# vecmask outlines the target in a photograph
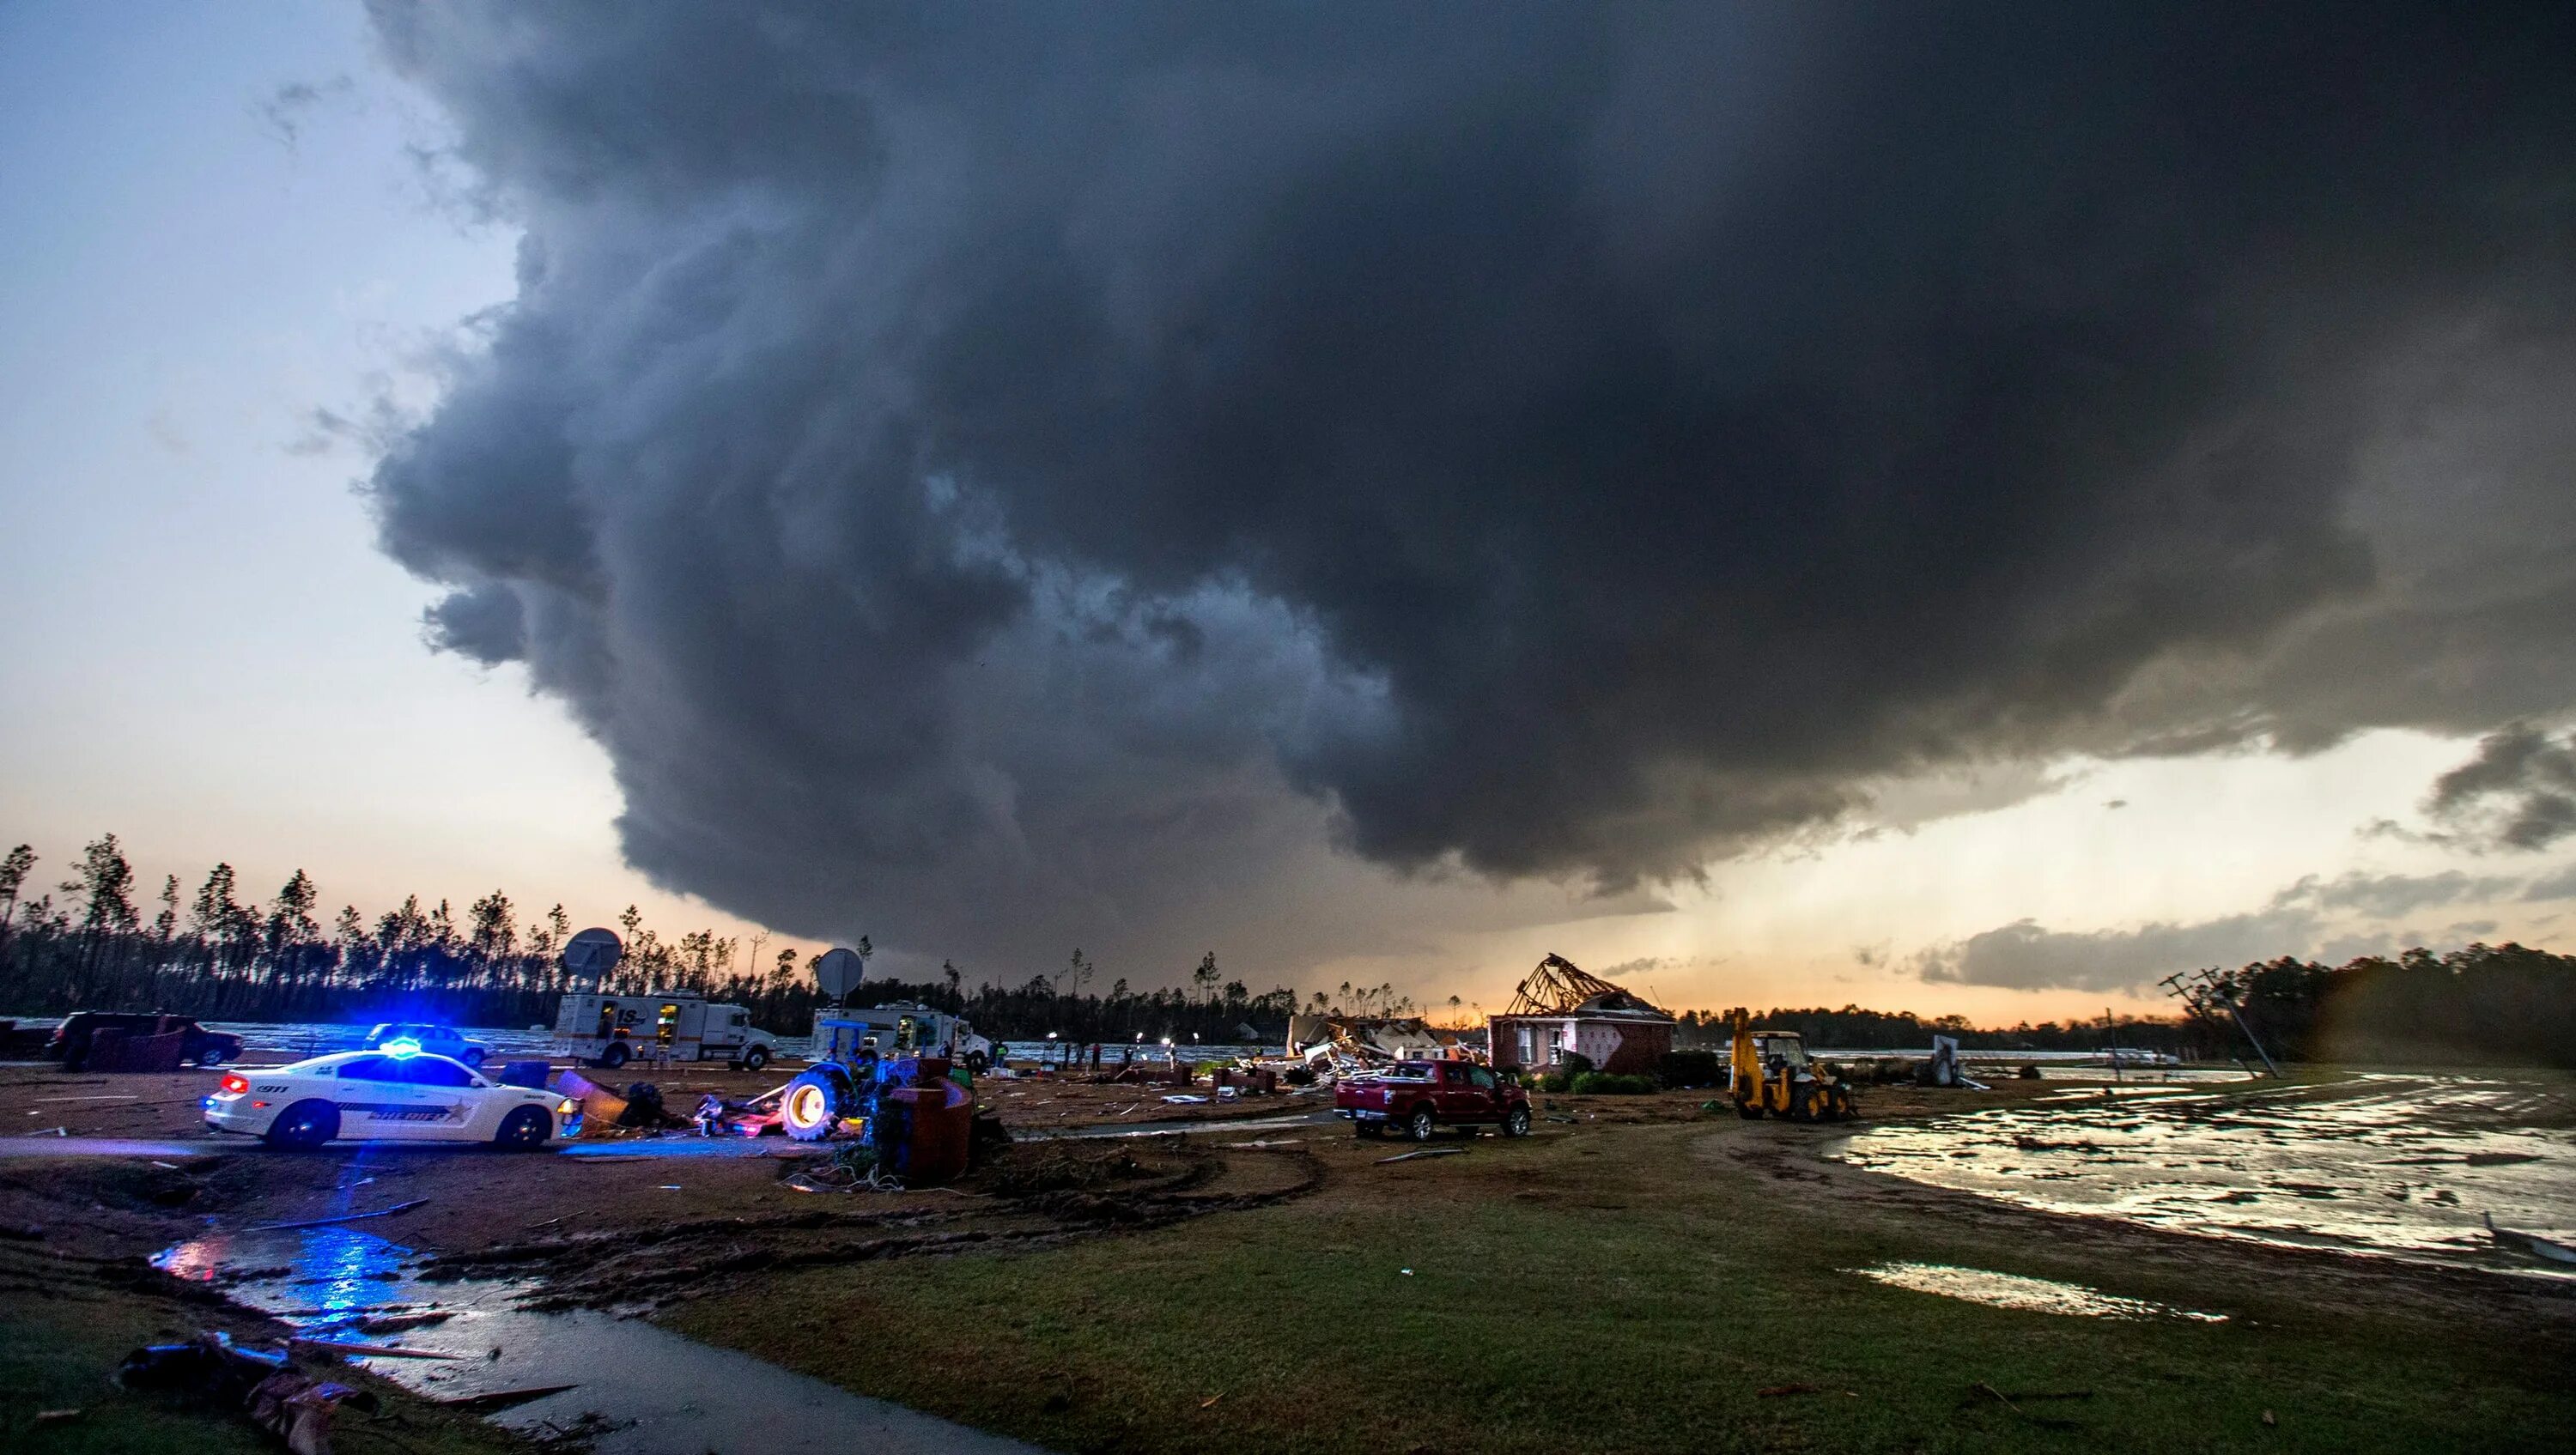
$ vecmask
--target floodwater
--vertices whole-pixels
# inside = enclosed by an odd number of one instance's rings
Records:
[[[2365,1074],[2329,1084],[2216,1095],[2184,1089],[2069,1093],[2049,1101],[1878,1128],[1853,1136],[1839,1150],[1854,1165],[2051,1211],[2110,1216],[2177,1231],[2567,1278],[2576,1271],[2498,1247],[2480,1220],[2566,1242],[2576,1241],[2576,1102],[2566,1081],[2504,1075]]]
[[[230,1297],[294,1323],[303,1336],[441,1354],[447,1359],[348,1355],[369,1369],[432,1398],[451,1399],[563,1385],[575,1387],[491,1414],[496,1422],[541,1438],[557,1432],[586,1432],[599,1455],[806,1455],[863,1450],[880,1455],[951,1452],[967,1455],[1043,1455],[1037,1448],[843,1390],[734,1351],[710,1347],[649,1323],[597,1311],[537,1312],[515,1306],[526,1284],[491,1280],[431,1283],[416,1280],[412,1250],[343,1226],[258,1233],[212,1233],[166,1250],[153,1261],[175,1276],[211,1282],[224,1273],[253,1275],[227,1285]],[[372,1319],[406,1326],[365,1333]]]
[[[1897,1262],[1848,1271],[1884,1284],[2009,1309],[2074,1316],[2125,1319],[2173,1318],[2202,1322],[2226,1322],[2227,1315],[2183,1309],[2151,1301],[2109,1294],[2083,1285],[1948,1265]]]

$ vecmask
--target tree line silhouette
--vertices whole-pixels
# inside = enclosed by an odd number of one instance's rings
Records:
[[[161,1011],[215,1020],[356,1022],[419,1018],[482,1026],[551,1025],[564,992],[685,990],[746,1007],[765,1029],[802,1035],[825,1003],[800,952],[783,947],[763,961],[766,933],[743,938],[701,929],[667,939],[631,906],[619,917],[626,953],[604,982],[569,976],[558,957],[573,928],[560,904],[523,920],[517,903],[498,889],[456,910],[412,896],[371,920],[347,904],[323,928],[318,887],[300,868],[262,905],[245,899],[235,869],[218,863],[191,894],[168,875],[146,916],[119,840],[111,833],[93,841],[51,891],[32,881],[38,857],[23,843],[0,857],[0,1012],[56,1014],[78,1009]],[[2286,958],[2219,973],[2218,984],[2277,1058],[2576,1066],[2576,958],[2515,945],[2473,945],[2441,955],[2422,948],[2330,966]],[[1137,991],[1123,975],[1097,991],[1098,968],[1077,948],[1062,969],[1011,985],[967,985],[953,962],[930,982],[868,979],[850,999],[860,1007],[912,1000],[968,1017],[986,1035],[1024,1043],[1055,1034],[1063,1043],[1279,1042],[1292,1012],[1399,1017],[1419,1009],[1390,984],[1254,993],[1207,952],[1179,986]],[[2111,1044],[2205,1058],[2244,1054],[2241,1035],[2216,1005],[2168,1017],[1977,1028],[1958,1015],[1927,1017],[1846,1007],[1765,1010],[1756,1026],[1801,1031],[1818,1048],[1919,1050],[1938,1032],[1980,1049],[2093,1050]],[[1684,1010],[1676,1039],[1685,1046],[1724,1042],[1720,1012]],[[1470,1019],[1454,995],[1435,1019]]]
[[[749,1008],[756,1023],[781,1034],[803,1034],[826,1001],[800,952],[789,946],[764,957],[766,932],[743,938],[701,929],[667,939],[631,905],[618,919],[626,952],[613,972],[598,981],[564,971],[559,952],[575,930],[561,904],[524,919],[517,903],[499,889],[456,908],[415,895],[371,920],[347,904],[323,928],[318,887],[301,868],[262,905],[244,898],[236,869],[219,862],[191,894],[173,874],[148,904],[137,904],[137,878],[115,834],[88,843],[66,877],[47,891],[33,878],[38,856],[23,843],[0,857],[0,1013],[57,1014],[79,1009],[160,1011],[212,1020],[354,1022],[412,1018],[482,1026],[550,1025],[566,991],[690,991]],[[868,979],[848,1000],[857,1007],[913,1000],[966,1016],[983,1032],[1003,1039],[1175,1043],[1278,1040],[1291,1012],[1403,1013],[1411,1004],[1387,985],[1318,991],[1303,1001],[1291,987],[1254,993],[1207,952],[1179,986],[1139,991],[1124,976],[1095,991],[1098,968],[1077,948],[1064,969],[1013,985],[967,984],[953,961],[931,982]]]

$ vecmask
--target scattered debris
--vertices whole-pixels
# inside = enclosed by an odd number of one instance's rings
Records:
[[[1210,1098],[1204,1095],[1190,1094],[1173,1094],[1164,1096],[1160,1099],[1167,1104],[1205,1104]]]
[[[207,1405],[235,1411],[284,1440],[293,1455],[330,1455],[330,1425],[337,1408],[345,1404],[373,1414],[378,1407],[375,1396],[292,1369],[285,1350],[265,1351],[241,1348],[223,1331],[205,1331],[186,1343],[149,1346],[130,1353],[119,1366],[118,1382],[128,1388],[171,1392]]]
[[[2021,1408],[2015,1397],[2007,1395],[1988,1382],[1980,1380],[1970,1386],[1970,1396],[1990,1399],[2001,1404],[2019,1418],[2041,1428],[2072,1430],[2084,1428],[2078,1422],[2035,1415]]]
[[[79,1421],[85,1417],[85,1410],[78,1408],[63,1408],[38,1411],[33,1418],[32,1425],[37,1428]]]
[[[1419,1149],[1375,1160],[1381,1165],[1423,1158],[1460,1155],[1469,1149],[1462,1147],[1444,1147]]]
[[[2534,1234],[2499,1227],[2493,1221],[2491,1214],[2481,1214],[2492,1240],[2501,1247],[2530,1256],[2556,1262],[2576,1264],[2576,1247]]]
[[[354,1326],[358,1332],[371,1335],[380,1335],[415,1328],[431,1326],[446,1322],[455,1316],[452,1311],[425,1311],[425,1312],[393,1314],[361,1319]]]
[[[454,1353],[387,1345],[375,1345],[352,1340],[338,1340],[312,1336],[291,1335],[291,1343],[371,1357],[436,1360],[458,1360],[465,1357]]]
[[[330,1428],[335,1410],[344,1403],[373,1414],[378,1407],[375,1396],[336,1382],[326,1381],[291,1369],[270,1376],[252,1391],[246,1410],[253,1422],[284,1439],[292,1455],[331,1455]]]
[[[579,1384],[560,1384],[453,1397],[434,1401],[442,1408],[480,1415],[490,1415],[560,1393],[579,1388]]]
[[[1202,1410],[1210,1409],[1220,1401],[1224,1396],[1220,1393],[1209,1397],[1199,1403],[1198,1408]]]
[[[393,1215],[424,1205],[429,1199],[424,1198],[411,1200],[373,1211],[346,1214],[314,1219],[258,1224],[243,1231],[258,1232],[299,1229],[326,1226]]]
[[[1821,1386],[1808,1383],[1791,1383],[1758,1389],[1757,1398],[1772,1398],[1820,1392]]]

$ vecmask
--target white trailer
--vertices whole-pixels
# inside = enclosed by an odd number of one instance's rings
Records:
[[[758,1070],[780,1053],[773,1037],[751,1025],[748,1012],[741,1006],[710,1002],[690,992],[652,992],[642,994],[568,993],[562,998],[555,1030],[555,1050],[593,1066],[616,1069],[631,1061],[668,1059],[683,1062],[723,1059],[740,1069]]]

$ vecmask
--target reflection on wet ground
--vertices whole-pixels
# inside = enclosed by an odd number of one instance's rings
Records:
[[[2188,1090],[2069,1094],[2039,1103],[1872,1129],[1850,1139],[1841,1152],[1854,1165],[2054,1211],[2114,1216],[2161,1228],[2566,1277],[2576,1272],[2498,1247],[2480,1219],[2565,1241],[2576,1237],[2576,1106],[2564,1081],[2469,1075],[2369,1074],[2330,1084],[2214,1096]]]
[[[414,1278],[412,1250],[346,1227],[209,1235],[167,1249],[153,1261],[176,1276],[208,1282],[224,1276],[231,1298],[294,1323],[305,1337],[450,1356],[432,1359],[351,1355],[373,1371],[436,1399],[458,1399],[559,1386],[571,1388],[512,1406],[490,1418],[533,1435],[588,1432],[599,1455],[684,1455],[741,1451],[777,1455],[864,1450],[890,1455],[955,1451],[975,1455],[1036,1455],[1035,1448],[846,1391],[733,1351],[703,1345],[641,1320],[596,1311],[536,1312],[514,1306],[523,1285],[494,1280],[424,1283]]]
[[[1888,1285],[2010,1309],[2075,1316],[2129,1319],[2168,1317],[2201,1322],[2226,1322],[2226,1315],[2183,1309],[2151,1301],[2112,1295],[2082,1285],[1947,1265],[1897,1261],[1849,1271]]]

